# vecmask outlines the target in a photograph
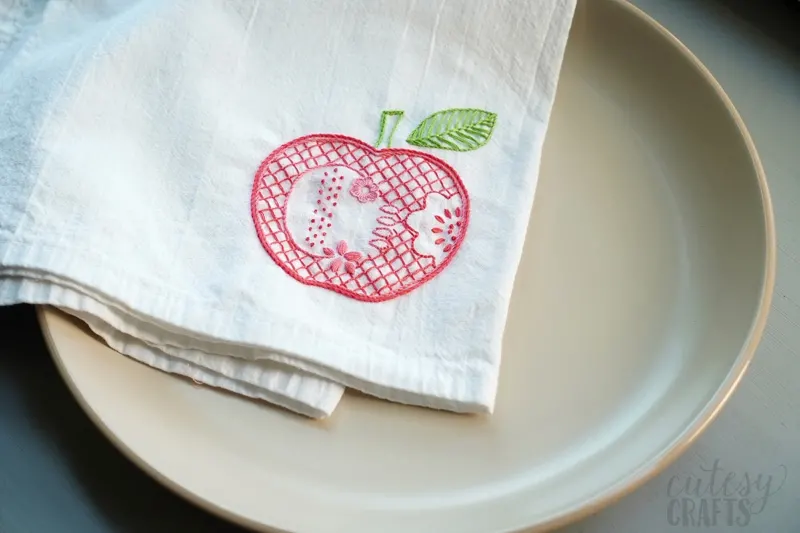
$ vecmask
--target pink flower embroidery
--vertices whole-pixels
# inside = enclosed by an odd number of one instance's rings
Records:
[[[435,236],[434,245],[444,245],[443,250],[445,252],[451,251],[458,237],[461,227],[461,217],[462,213],[460,207],[456,207],[452,211],[446,207],[442,214],[435,215],[434,219],[439,223],[430,230]]]
[[[369,178],[359,178],[354,180],[348,192],[361,203],[366,203],[375,201],[378,197],[378,188]]]
[[[335,251],[329,248],[324,248],[323,252],[326,256],[335,258],[330,263],[328,268],[335,273],[341,272],[343,266],[349,275],[354,275],[359,262],[362,258],[362,253],[355,251],[349,251],[346,242],[342,240],[338,244]]]

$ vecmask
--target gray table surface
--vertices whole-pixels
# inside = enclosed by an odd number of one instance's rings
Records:
[[[753,135],[764,162],[774,200],[779,238],[778,283],[766,334],[751,369],[725,410],[693,447],[661,475],[619,503],[582,522],[564,529],[568,533],[651,533],[686,530],[779,533],[800,532],[800,332],[800,116],[800,16],[792,14],[781,0],[632,0],[684,41],[713,72],[739,109]],[[244,531],[214,518],[167,491],[132,465],[99,433],[72,398],[49,357],[31,306],[0,308],[0,533],[109,533],[208,532],[231,533]],[[727,476],[743,491],[733,497],[735,514],[728,516],[728,502],[719,494],[721,480]],[[688,480],[698,490],[676,494]],[[738,511],[739,504],[749,505],[751,516]]]

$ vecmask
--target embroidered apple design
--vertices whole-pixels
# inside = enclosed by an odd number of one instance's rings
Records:
[[[461,177],[448,163],[426,151],[392,147],[392,138],[403,115],[403,111],[383,111],[377,143],[372,146],[356,138],[339,134],[312,134],[295,139],[274,150],[262,163],[257,171],[251,197],[251,211],[257,234],[267,253],[288,274],[302,283],[331,290],[352,298],[369,302],[385,301],[409,292],[436,276],[454,259],[465,237],[470,215],[469,196]],[[420,123],[406,139],[407,143],[417,148],[465,151],[477,149],[489,142],[496,120],[496,114],[476,109],[447,109],[433,114]],[[394,119],[394,125],[388,131],[387,122]]]

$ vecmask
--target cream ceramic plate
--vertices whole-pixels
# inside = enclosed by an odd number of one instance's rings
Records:
[[[750,138],[721,88],[681,44],[633,7],[616,0],[590,0],[579,4],[546,144],[541,179],[509,318],[496,414],[485,418],[458,416],[389,404],[356,395],[348,396],[330,420],[316,423],[151,370],[116,354],[55,311],[41,310],[42,324],[67,383],[90,416],[133,461],[180,494],[215,513],[256,529],[324,533],[485,533],[549,527],[575,519],[629,491],[666,466],[698,435],[727,399],[747,366],[764,325],[773,284],[775,243],[771,210],[764,177]]]

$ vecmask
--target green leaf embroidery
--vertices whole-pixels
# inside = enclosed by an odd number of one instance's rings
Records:
[[[480,109],[448,109],[433,114],[420,123],[407,139],[409,144],[419,147],[450,150],[455,151],[470,151],[482,147],[490,140],[495,124],[497,115]]]

